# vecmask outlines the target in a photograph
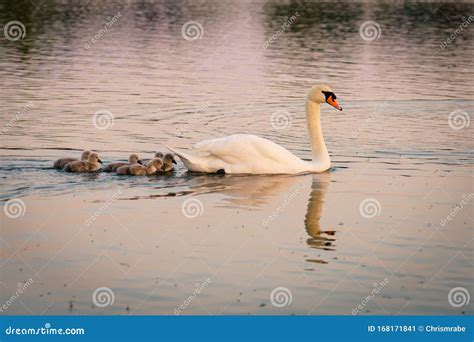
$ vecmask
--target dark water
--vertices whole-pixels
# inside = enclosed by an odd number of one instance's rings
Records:
[[[23,217],[11,219],[2,212],[1,267],[1,304],[11,297],[20,281],[35,280],[26,293],[9,307],[7,313],[107,313],[172,314],[205,278],[212,281],[182,314],[350,314],[386,277],[390,282],[359,314],[472,314],[472,304],[457,308],[448,303],[449,290],[461,286],[473,295],[472,278],[472,152],[474,145],[470,121],[473,105],[472,3],[466,2],[339,2],[113,1],[63,3],[59,1],[1,1],[0,22],[3,28],[12,21],[21,21],[20,36],[0,34],[0,117],[2,124],[0,200],[22,199],[27,209]],[[252,133],[271,139],[303,158],[311,157],[304,116],[304,99],[310,85],[329,84],[345,109],[341,114],[328,106],[322,108],[322,126],[334,168],[323,175],[256,177],[192,175],[180,163],[173,174],[134,179],[107,174],[82,175],[64,174],[51,168],[53,160],[63,156],[78,156],[83,149],[96,150],[106,162],[126,159],[132,151],[148,158],[165,144],[186,149],[199,140],[235,133]],[[115,303],[102,309],[93,306],[92,291],[104,285],[115,292]],[[291,290],[292,304],[279,309],[270,303],[270,293],[279,286]],[[377,217],[362,217],[359,207],[365,199],[376,199],[380,206]],[[202,207],[201,215],[190,220],[181,210],[187,199],[197,199]],[[116,193],[118,197],[90,227],[83,223]],[[105,130],[92,121],[99,110],[111,121]],[[284,113],[285,127],[271,125],[273,113]],[[447,225],[441,223],[467,197],[466,204]],[[199,39],[182,31],[193,20]]]

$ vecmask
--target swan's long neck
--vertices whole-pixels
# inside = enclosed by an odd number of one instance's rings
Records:
[[[329,155],[324,139],[322,132],[320,117],[320,104],[307,100],[306,103],[306,112],[308,131],[309,136],[312,150],[312,156],[313,162],[320,163],[330,163]]]

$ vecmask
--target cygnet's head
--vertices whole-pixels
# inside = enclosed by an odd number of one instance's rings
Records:
[[[158,151],[156,152],[155,153],[154,157],[157,158],[158,158],[162,159],[163,157],[163,153]]]
[[[319,104],[323,103],[327,103],[337,109],[341,111],[342,111],[342,109],[336,101],[336,96],[329,86],[325,85],[316,85],[311,88],[307,96],[308,100]]]
[[[136,154],[132,154],[130,155],[128,160],[129,164],[137,164],[137,163],[142,165],[143,164],[138,155]]]
[[[158,158],[153,158],[148,164],[148,166],[152,166],[156,168],[157,170],[161,170],[163,165],[163,161],[162,160]]]
[[[98,154],[94,152],[90,153],[88,157],[88,161],[92,163],[99,163],[103,164],[102,163],[101,159],[100,159]]]
[[[175,159],[173,154],[169,153],[168,153],[166,154],[165,154],[163,158],[163,162],[166,164],[172,164],[170,163],[176,164],[177,164],[177,163]]]
[[[87,150],[84,150],[81,155],[81,160],[88,160],[88,158],[91,152]]]

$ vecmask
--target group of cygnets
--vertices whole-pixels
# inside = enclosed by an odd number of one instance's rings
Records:
[[[137,154],[131,154],[129,157],[128,162],[120,162],[108,164],[101,169],[103,163],[99,156],[96,152],[87,151],[83,151],[80,160],[76,158],[60,158],[54,162],[54,168],[63,170],[67,172],[96,172],[100,170],[104,172],[114,172],[120,175],[130,175],[137,176],[150,175],[162,172],[168,172],[173,170],[176,163],[174,156],[170,153],[163,154],[162,152],[156,152],[153,159],[145,160],[142,161]]]

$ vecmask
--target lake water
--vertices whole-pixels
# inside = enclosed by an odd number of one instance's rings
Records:
[[[469,121],[473,108],[472,3],[339,2],[333,3],[194,1],[77,2],[73,5],[60,2],[1,1],[0,22],[3,27],[13,20],[23,23],[25,37],[0,36],[0,62],[1,176],[0,304],[8,304],[1,314],[206,314],[473,314],[473,303],[464,299],[473,293],[473,128]],[[105,162],[125,160],[132,151],[147,159],[157,150],[165,151],[164,144],[184,149],[201,140],[236,133],[257,134],[282,145],[305,160],[312,157],[305,124],[304,99],[313,84],[329,84],[345,111],[322,106],[322,127],[333,165],[329,173],[294,176],[247,176],[189,174],[180,161],[173,174],[131,178],[106,173],[71,175],[52,169],[53,160],[65,156],[79,156],[83,148],[97,151]],[[283,127],[271,120],[274,113],[284,116]],[[444,47],[446,40],[464,23],[468,24]],[[8,202],[18,204],[19,214],[9,212]],[[110,121],[92,121],[97,112]],[[20,287],[23,293],[11,300]],[[369,24],[369,31],[358,31]]]

